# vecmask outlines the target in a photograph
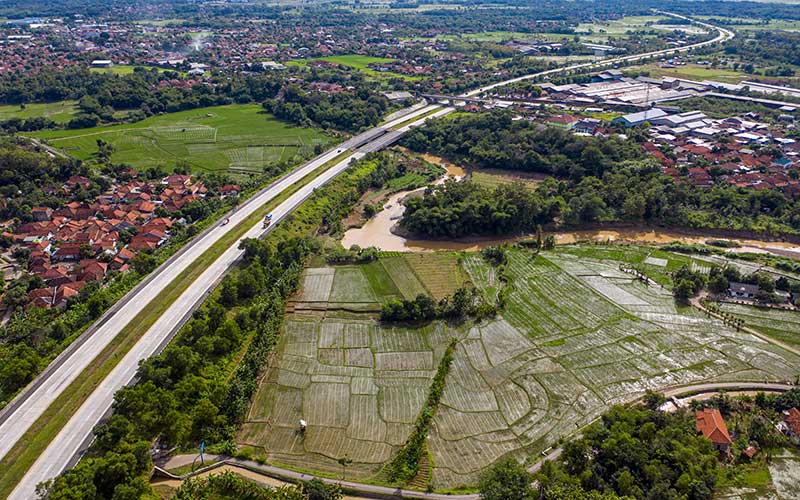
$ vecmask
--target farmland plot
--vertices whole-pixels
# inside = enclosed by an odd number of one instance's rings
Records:
[[[331,268],[320,268],[318,269],[307,269],[303,284],[301,296],[301,301],[316,302],[327,302],[330,294],[334,279],[335,270]]]
[[[415,298],[418,294],[427,294],[427,291],[414,272],[407,260],[402,256],[381,258],[380,261],[389,275],[396,285],[403,297],[410,300]]]
[[[348,469],[348,475],[364,478],[374,474],[407,439],[412,424],[423,406],[435,369],[450,338],[463,334],[448,327],[409,329],[379,327],[373,320],[314,319],[293,315],[287,320],[279,348],[279,355],[260,386],[247,420],[238,437],[238,442],[262,449],[269,459],[279,463],[328,472],[341,471],[337,459],[346,456],[354,462]],[[297,432],[299,419],[306,419],[308,426],[304,436]],[[349,281],[347,293],[362,293],[363,289]],[[344,277],[351,278],[352,268],[337,268],[348,270]]]
[[[438,488],[474,484],[480,474],[499,454],[526,457],[553,445],[559,439],[597,418],[609,405],[631,400],[645,391],[712,380],[775,380],[791,378],[800,363],[798,358],[747,334],[736,332],[690,308],[677,308],[669,291],[657,285],[645,286],[619,270],[616,262],[551,253],[534,258],[527,252],[511,251],[507,272],[514,278],[508,306],[497,320],[473,329],[458,346],[429,444],[435,466],[432,480]],[[469,255],[464,266],[475,284],[484,290],[492,286],[486,264]]]
[[[412,268],[414,273],[431,295],[438,300],[453,293],[467,281],[466,276],[459,266],[456,254],[448,252],[436,252],[434,253],[407,253],[403,255]]]
[[[426,399],[433,374],[451,337],[458,340],[442,398],[428,438],[434,486],[441,489],[475,484],[481,472],[504,455],[524,459],[542,451],[594,420],[613,404],[630,401],[647,391],[707,381],[791,380],[795,377],[800,358],[745,332],[736,331],[690,307],[677,307],[667,286],[643,284],[619,269],[620,260],[656,258],[647,265],[663,273],[690,260],[682,256],[630,247],[599,247],[597,255],[580,246],[537,255],[521,250],[510,250],[505,271],[511,279],[507,305],[496,318],[454,327],[440,321],[417,327],[378,324],[374,315],[353,315],[356,319],[308,316],[296,312],[288,317],[276,358],[261,385],[237,442],[261,448],[270,461],[333,474],[341,470],[336,460],[346,455],[355,462],[347,468],[349,477],[380,479],[379,471],[406,439]],[[369,266],[341,266],[332,271],[309,270],[304,277],[303,300],[327,295],[328,304],[359,300],[380,302],[393,295],[412,297],[444,283],[442,276],[454,276],[452,270],[422,277],[420,263],[398,256],[384,257]],[[488,298],[496,297],[496,271],[477,254],[464,255],[461,272]],[[780,321],[800,332],[800,320],[789,313],[774,312],[773,322]],[[309,426],[305,436],[296,433],[297,420],[304,418]],[[457,254],[448,254],[450,265],[457,261]],[[753,312],[746,308],[732,312],[745,315]]]
[[[744,320],[745,324],[769,336],[793,345],[800,346],[800,313],[796,311],[781,310],[726,303],[720,303],[720,309]]]

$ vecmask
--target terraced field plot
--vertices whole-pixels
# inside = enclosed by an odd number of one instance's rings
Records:
[[[611,404],[628,401],[646,391],[710,380],[789,380],[795,377],[800,358],[744,332],[737,332],[691,308],[677,307],[668,289],[655,285],[647,287],[619,269],[619,263],[656,258],[649,265],[663,273],[690,258],[631,247],[597,249],[603,259],[592,258],[592,247],[569,247],[537,256],[522,250],[510,250],[506,271],[512,279],[505,310],[494,320],[452,327],[438,321],[421,327],[379,325],[371,314],[337,317],[328,310],[324,316],[296,312],[289,316],[279,355],[261,386],[238,442],[265,448],[270,459],[310,470],[339,471],[336,460],[346,455],[355,462],[348,469],[348,476],[381,480],[380,469],[409,435],[410,426],[423,404],[434,371],[450,338],[458,339],[453,363],[428,441],[433,466],[432,477],[437,489],[474,485],[481,471],[503,456],[531,457],[600,416]],[[429,261],[388,257],[368,266],[345,266],[335,269],[330,296],[341,292],[340,301],[367,297],[367,285],[377,301],[410,286],[399,269],[410,269],[419,287],[423,282],[418,267]],[[459,267],[487,298],[494,298],[501,286],[495,271],[477,254],[466,254]],[[301,299],[320,280],[323,270],[308,271]],[[300,417],[310,422],[305,438],[294,432]],[[341,269],[348,282],[337,289]],[[353,278],[359,269],[365,277]]]
[[[328,139],[317,131],[284,123],[267,114],[257,105],[229,105],[204,108],[155,116],[136,123],[75,130],[49,130],[30,134],[79,159],[88,159],[98,151],[97,140],[101,139],[114,145],[112,160],[139,168],[161,165],[170,168],[183,161],[198,170],[226,170],[262,172],[264,166],[282,160],[290,160],[300,151],[311,152],[316,144],[328,143]]]
[[[315,320],[294,316],[289,319],[280,348],[280,357],[260,387],[246,424],[242,427],[238,442],[267,450],[270,459],[280,463],[330,472],[339,472],[341,467],[336,460],[346,456],[354,461],[347,475],[364,478],[377,473],[380,468],[404,442],[426,398],[429,385],[450,338],[464,335],[440,323],[416,330],[381,327],[372,321],[331,319]],[[303,437],[297,432],[299,419],[305,419],[309,425]]]
[[[770,309],[736,304],[720,303],[720,309],[744,320],[745,324],[766,335],[796,346],[800,346],[800,312],[794,311]]]

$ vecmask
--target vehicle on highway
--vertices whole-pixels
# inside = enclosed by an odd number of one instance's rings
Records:
[[[221,225],[226,225],[230,222],[230,218],[226,218],[222,223]]]
[[[264,220],[263,227],[265,228],[269,227],[272,221],[273,216],[271,213],[267,215],[266,216]]]

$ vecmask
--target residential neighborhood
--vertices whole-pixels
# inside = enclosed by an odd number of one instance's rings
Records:
[[[29,274],[40,286],[28,291],[29,306],[48,308],[65,306],[70,297],[77,295],[88,282],[103,282],[111,272],[125,273],[140,253],[150,254],[168,242],[176,225],[181,226],[189,222],[177,213],[192,203],[207,197],[208,191],[203,183],[195,180],[190,175],[172,174],[159,181],[138,180],[136,171],[129,169],[125,172],[130,181],[114,183],[92,201],[72,201],[57,209],[44,206],[31,208],[31,221],[17,223],[5,221],[6,232],[2,235],[11,245],[5,250],[4,259],[8,262],[3,269],[6,280]],[[68,197],[77,190],[92,188],[92,180],[82,176],[72,176],[56,191],[62,196]],[[225,185],[219,191],[220,196],[238,196],[240,189],[237,185]]]

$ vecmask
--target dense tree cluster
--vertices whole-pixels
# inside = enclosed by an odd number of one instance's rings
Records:
[[[306,92],[294,85],[289,85],[283,89],[282,98],[267,100],[264,104],[265,109],[279,118],[301,125],[308,125],[315,124],[323,127],[353,132],[376,125],[380,122],[388,107],[388,101],[385,97],[374,94],[365,89],[357,92],[344,92],[328,93],[317,91]]]
[[[685,301],[696,295],[705,287],[707,280],[705,274],[699,271],[694,271],[690,269],[688,265],[684,265],[672,274],[673,284],[673,294],[678,300]]]
[[[290,485],[273,488],[264,487],[229,471],[213,474],[206,479],[191,479],[184,482],[174,497],[178,500],[338,500],[342,498],[341,489],[336,485],[328,485],[317,479],[296,485]]]
[[[53,158],[45,154],[24,149],[15,145],[10,138],[0,139],[0,194],[5,200],[0,209],[0,217],[4,220],[17,217],[26,222],[32,220],[31,206],[47,206],[55,209],[63,206],[64,196],[43,195],[42,188],[47,186],[60,187],[69,178],[74,175],[89,175],[88,171],[80,166],[78,162],[57,157]]]
[[[543,467],[537,478],[544,498],[551,498],[550,492],[567,487],[579,487],[587,491],[593,491],[637,499],[700,500],[712,498],[718,465],[717,454],[710,441],[696,432],[692,412],[667,413],[640,406],[627,407],[615,406],[596,423],[591,425],[580,438],[565,444],[559,463]]]
[[[643,158],[643,151],[633,142],[613,138],[604,140],[577,136],[568,131],[552,127],[546,127],[524,120],[513,121],[509,111],[477,114],[460,114],[455,117],[427,122],[425,126],[412,129],[402,140],[402,144],[415,151],[430,152],[479,168],[503,168],[551,174],[560,177],[578,180],[588,176],[600,177],[616,163]]]
[[[662,172],[660,166],[653,158],[645,157],[634,140],[586,138],[555,128],[541,128],[524,121],[512,121],[506,112],[496,112],[482,115],[459,115],[431,122],[414,130],[405,137],[404,144],[412,149],[440,154],[460,163],[478,168],[503,168],[547,173],[554,175],[531,190],[519,185],[500,186],[494,189],[483,188],[468,182],[450,182],[428,189],[423,197],[413,197],[406,201],[406,209],[401,224],[409,231],[423,236],[452,238],[475,234],[502,234],[533,230],[537,224],[578,225],[597,222],[632,221],[695,228],[719,228],[758,232],[771,235],[800,232],[800,201],[788,199],[777,190],[754,190],[718,184],[710,188],[695,188],[690,183],[677,182]]]
[[[381,320],[387,322],[400,322],[407,321],[411,322],[428,321],[438,318],[446,318],[459,319],[468,316],[474,316],[480,318],[496,315],[496,308],[482,301],[476,289],[463,287],[456,290],[451,297],[444,297],[438,302],[426,294],[419,294],[414,300],[402,299],[391,300],[384,304],[381,311]]]

